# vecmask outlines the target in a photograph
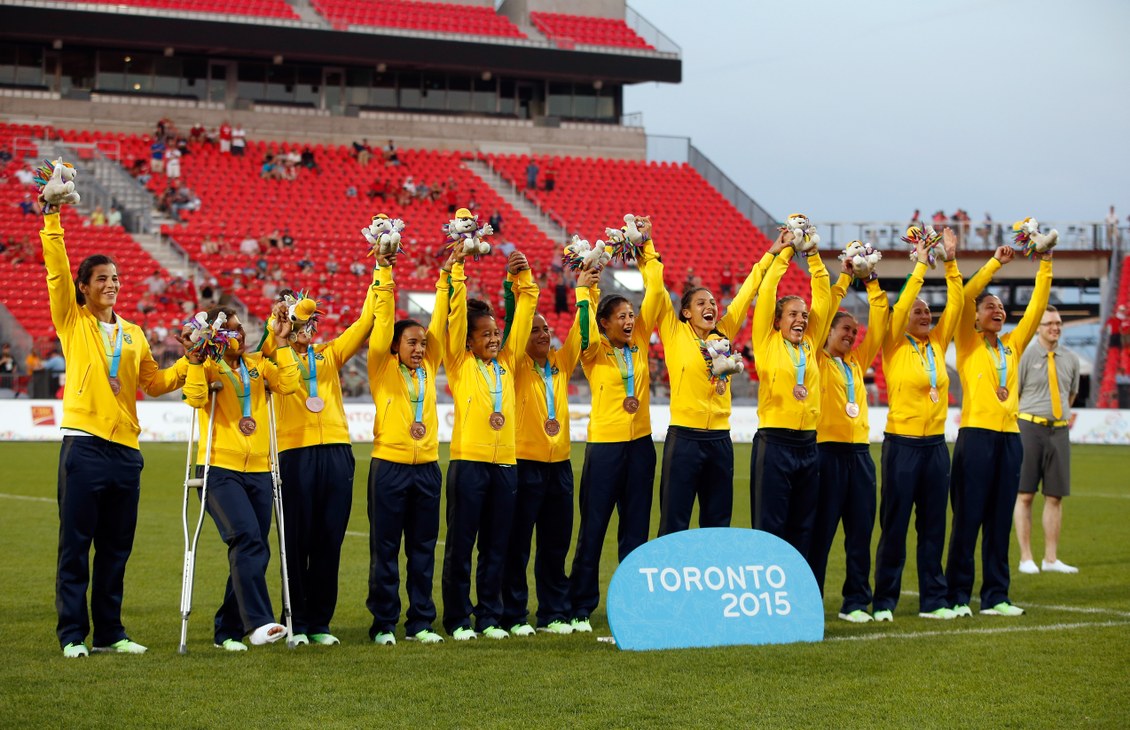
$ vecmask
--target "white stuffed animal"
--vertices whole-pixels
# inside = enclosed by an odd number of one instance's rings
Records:
[[[1058,241],[1058,231],[1054,228],[1046,234],[1039,233],[1039,224],[1034,218],[1028,217],[1013,224],[1014,242],[1018,248],[1022,248],[1025,255],[1030,256],[1034,253],[1044,253],[1055,247]]]
[[[482,238],[494,234],[493,228],[489,223],[479,227],[477,216],[473,215],[467,208],[461,208],[456,211],[456,218],[442,227],[446,235],[449,248],[454,249],[458,246],[462,245],[464,252],[471,255],[482,255],[490,252],[492,246]]]
[[[633,214],[625,214],[624,219],[625,223],[624,230],[625,237],[635,246],[641,246],[644,242],[643,235],[638,229],[635,222],[637,216]]]
[[[705,351],[704,356],[708,359],[711,373],[714,377],[724,377],[743,372],[745,366],[740,354],[730,354],[730,342],[725,339],[712,339],[705,341]]]
[[[364,237],[378,254],[387,255],[401,252],[401,232],[405,227],[404,221],[400,219],[391,219],[385,214],[381,213],[373,217],[370,225],[361,231]]]
[[[61,158],[51,162],[45,160],[43,165],[37,169],[34,181],[41,186],[40,194],[41,200],[49,205],[57,207],[64,204],[76,204],[80,202],[80,195],[75,189],[75,179],[77,172],[71,163],[65,163]]]
[[[600,268],[606,265],[612,258],[609,248],[604,241],[598,240],[595,247],[588,242],[575,234],[568,245],[563,250],[563,263],[572,270]]]
[[[786,226],[793,235],[793,246],[797,252],[805,253],[817,247],[820,241],[816,228],[805,214],[793,214],[786,219]]]
[[[882,253],[873,248],[870,243],[864,243],[857,240],[848,244],[844,251],[840,256],[840,261],[850,261],[855,278],[866,279],[873,274],[876,264],[882,257]]]

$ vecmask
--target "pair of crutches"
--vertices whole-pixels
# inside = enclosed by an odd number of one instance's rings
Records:
[[[217,392],[223,387],[221,382],[210,383],[209,427],[205,447],[205,456],[200,477],[196,477],[197,466],[194,459],[197,409],[193,408],[190,420],[182,512],[182,524],[185,548],[180,608],[181,620],[181,629],[178,653],[186,655],[188,622],[191,613],[196,553],[206,513],[207,485],[215,426],[214,420]],[[271,394],[267,390],[269,449],[269,461],[272,484],[273,503],[276,517],[280,556],[283,606],[288,648],[295,648],[286,554],[285,528],[279,467],[274,409]],[[190,493],[193,489],[200,489],[200,510],[194,531],[190,535],[189,518]]]

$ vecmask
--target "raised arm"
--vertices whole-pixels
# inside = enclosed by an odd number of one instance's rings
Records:
[[[374,283],[370,288],[375,291],[375,304],[373,310],[373,328],[369,340],[368,353],[370,372],[381,359],[389,357],[391,348],[395,322],[395,284],[393,267],[378,267],[374,273]]]
[[[514,273],[508,273],[508,277],[513,281],[517,296],[512,334],[503,345],[502,353],[508,356],[512,363],[516,356],[524,353],[530,337],[533,321],[539,295],[539,288],[534,280],[528,265]]]
[[[661,339],[669,339],[675,331],[675,326],[679,321],[664,281],[664,267],[649,234],[637,263],[644,282],[645,290],[635,327],[649,335],[653,329],[658,328]],[[646,229],[650,233],[650,223]]]
[[[503,285],[504,318],[502,339],[503,345],[508,338],[513,324],[516,306],[516,298],[513,289],[514,283],[508,275],[504,280]]]
[[[1052,277],[1052,262],[1050,253],[1044,255],[1040,262],[1031,299],[1025,309],[1025,313],[1014,329],[1007,335],[1009,344],[1019,352],[1023,352],[1036,332],[1038,325],[1044,314],[1049,300]]]
[[[762,280],[754,310],[751,342],[756,358],[762,355],[774,332],[773,326],[775,315],[778,285],[790,263],[794,250],[791,245],[781,250],[776,256]]]
[[[831,318],[828,313],[831,297],[828,271],[819,253],[815,252],[807,257],[810,275],[811,303],[808,328],[815,333],[817,346],[820,350],[829,335]]]
[[[558,367],[571,373],[576,366],[582,350],[588,347],[594,329],[590,323],[595,319],[595,312],[591,311],[591,294],[589,283],[595,284],[600,272],[583,271],[579,273],[576,291],[576,312],[574,320],[562,342],[562,346],[558,352]]]
[[[874,360],[884,340],[890,314],[890,309],[887,296],[880,286],[878,280],[872,280],[865,283],[869,301],[869,311],[867,329],[864,339],[856,348],[857,361],[865,371]]]
[[[754,297],[757,293],[767,271],[773,260],[773,254],[767,251],[753,267],[740,288],[733,298],[719,324],[718,328],[726,338],[732,341],[738,336],[744,324]]]
[[[441,269],[436,284],[436,298],[431,318],[427,329],[425,359],[437,368],[445,355],[445,331],[447,326],[451,286],[449,282],[449,272]]]
[[[909,313],[923,286],[926,262],[919,258],[899,294],[891,314],[883,347],[888,347],[904,335],[909,319]],[[960,287],[957,298],[957,311],[960,312]],[[947,308],[952,300],[947,299]],[[958,282],[959,288],[961,283],[959,277]],[[947,284],[948,280],[948,267],[947,269]]]
[[[946,258],[945,266],[947,293],[946,305],[934,329],[937,334],[937,340],[943,348],[947,347],[960,320],[965,307],[964,286],[956,259],[957,238],[952,229],[946,227],[943,231],[943,248]]]
[[[1013,257],[1013,250],[1007,246],[1002,246],[997,249],[996,254],[965,284],[962,297],[963,307],[954,331],[954,337],[960,347],[967,348],[976,344],[977,333],[974,328],[976,313],[975,299],[982,293],[997,271]]]
[[[60,214],[57,212],[44,216],[44,224],[40,234],[45,265],[47,272],[47,281],[52,322],[59,333],[69,332],[77,321],[78,309],[74,283],[64,241],[64,230],[61,225]]]
[[[188,371],[188,360],[183,356],[168,368],[160,369],[157,363],[152,356],[148,343],[146,341],[139,363],[138,384],[147,395],[155,397],[177,390],[185,385]]]
[[[377,290],[379,285],[377,272],[385,267],[381,267],[374,271],[372,282],[368,287],[361,312],[357,319],[343,332],[329,343],[325,350],[331,352],[334,359],[335,367],[339,367],[356,354],[372,331],[374,326],[374,318],[378,294]],[[391,266],[389,278],[391,282]]]
[[[450,293],[446,332],[444,362],[449,371],[461,364],[467,341],[467,302],[466,279],[463,262],[452,263],[450,271]]]

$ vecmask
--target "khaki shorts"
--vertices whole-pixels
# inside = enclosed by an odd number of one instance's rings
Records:
[[[1023,449],[1023,458],[1020,475],[1019,492],[1024,493],[1034,493],[1042,482],[1042,491],[1045,496],[1065,497],[1070,495],[1070,451],[1069,430],[1068,426],[1054,427],[1040,425],[1024,420],[1018,421]]]

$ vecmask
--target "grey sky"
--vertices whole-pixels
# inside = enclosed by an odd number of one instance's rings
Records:
[[[816,220],[905,220],[916,207],[925,214],[964,207],[976,222],[987,210],[1000,222],[1031,215],[1042,221],[1099,220],[1113,202],[1124,223],[1130,206],[1130,0],[918,0],[775,0],[631,0],[631,5],[683,48],[684,80],[681,84],[643,84],[627,89],[624,111],[643,111],[647,133],[686,136],[777,218],[801,210]]]

